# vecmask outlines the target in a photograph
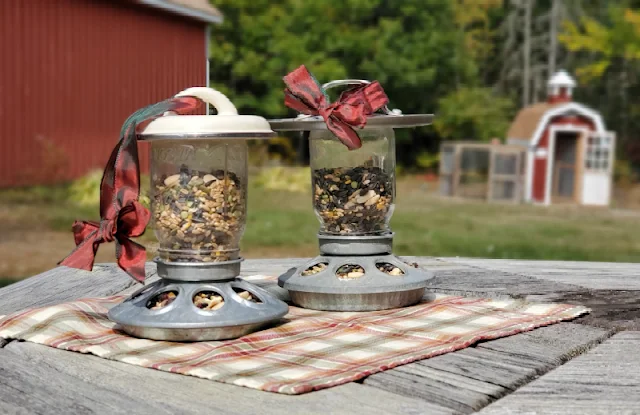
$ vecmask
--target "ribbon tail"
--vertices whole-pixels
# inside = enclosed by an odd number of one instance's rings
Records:
[[[349,150],[353,150],[358,149],[362,147],[362,143],[360,138],[356,132],[346,123],[333,117],[329,117],[326,121],[327,126],[328,130],[332,132]]]
[[[310,115],[318,115],[318,111],[310,106],[305,102],[300,99],[289,90],[287,89],[285,92],[285,105],[290,108],[303,114]]]
[[[377,80],[369,84],[343,92],[338,100],[341,104],[354,105],[361,104],[365,106],[365,114],[371,114],[378,110],[388,103],[388,98],[382,87]]]
[[[117,226],[121,235],[125,235],[129,237],[137,237],[143,235],[151,216],[150,211],[140,203],[137,201],[133,201],[122,209],[119,216]]]
[[[77,246],[69,255],[57,264],[60,265],[90,271],[92,270],[95,258],[98,248],[98,244],[96,243],[98,230],[94,230],[80,243]]]
[[[125,237],[123,237],[118,239],[117,246],[116,245],[117,260],[119,267],[134,279],[140,283],[144,283],[146,275],[145,271],[146,255],[146,251],[143,246]]]
[[[168,111],[180,113],[196,110],[203,102],[194,97],[174,97],[142,108],[133,113],[125,122],[121,130],[121,138],[114,149],[105,169],[101,185],[101,215],[102,219],[113,217],[116,209],[124,206],[131,200],[137,200],[139,196],[140,179],[138,151],[136,133],[139,125],[150,122],[161,116]]]
[[[286,85],[285,96],[289,95],[294,99],[285,100],[285,105],[296,104],[295,101],[299,101],[307,107],[316,110],[327,106],[329,98],[319,83],[307,69],[304,65],[302,65],[282,79]],[[298,110],[297,106],[292,108]]]

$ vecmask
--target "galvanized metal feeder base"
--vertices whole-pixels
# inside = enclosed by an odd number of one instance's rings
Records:
[[[157,261],[161,280],[142,288],[122,303],[112,308],[108,315],[111,320],[119,324],[122,330],[133,336],[148,339],[183,342],[220,340],[237,338],[265,327],[277,321],[288,312],[287,304],[275,298],[265,290],[236,277],[238,273],[234,273],[229,277],[229,268],[235,267],[241,260],[229,261],[225,263],[205,263],[197,273],[198,264],[189,264],[187,274],[196,274],[197,280],[187,281],[183,279],[185,274],[179,265]],[[195,306],[193,297],[202,292],[212,292],[222,297],[225,305],[216,310],[203,310]],[[167,292],[178,293],[171,303],[159,309],[150,309],[149,302],[158,295]],[[240,297],[237,291],[248,291],[258,302],[253,302]],[[207,268],[212,278],[205,280],[202,276]]]
[[[404,307],[418,303],[425,293],[425,289],[429,281],[434,277],[433,273],[415,268],[391,254],[393,233],[377,236],[339,236],[319,235],[321,255],[300,267],[291,269],[279,277],[278,284],[288,291],[292,302],[300,307],[319,310],[336,311],[370,311]],[[346,264],[361,267],[365,274],[357,278],[340,278],[336,272]],[[394,275],[378,270],[382,264],[389,264],[403,272],[401,275]],[[311,269],[319,264],[324,264],[323,270],[304,276],[305,271]]]

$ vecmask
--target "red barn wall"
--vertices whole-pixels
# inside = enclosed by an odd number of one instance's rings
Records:
[[[92,0],[22,0],[2,2],[0,18],[0,187],[56,182],[78,177],[95,168],[103,168],[117,140],[122,123],[136,109],[168,97],[187,87],[206,85],[205,24],[124,1]],[[143,170],[148,164],[146,151],[141,151]]]
[[[549,138],[550,128],[555,125],[562,125],[570,124],[576,127],[583,128],[588,128],[595,131],[595,124],[591,119],[580,116],[559,116],[553,118],[547,125],[544,131],[536,149],[541,148],[549,150],[546,158],[538,158],[534,156],[533,170],[532,197],[533,201],[541,203],[545,202],[546,182],[546,175],[548,163],[553,159],[553,154],[551,154],[549,147]]]

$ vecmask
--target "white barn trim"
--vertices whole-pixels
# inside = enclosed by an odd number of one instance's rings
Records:
[[[529,150],[527,157],[526,193],[525,198],[526,202],[532,202],[532,193],[534,166],[535,151],[542,137],[545,130],[553,118],[573,113],[576,113],[590,119],[594,122],[596,132],[604,134],[606,131],[604,123],[600,114],[588,107],[577,103],[572,102],[555,107],[546,112],[539,122],[533,135],[531,138]],[[549,186],[545,190],[545,198],[544,205],[550,204]],[[547,176],[546,183],[549,184],[550,166],[551,163],[547,163]],[[547,156],[554,153],[550,142],[548,148]]]

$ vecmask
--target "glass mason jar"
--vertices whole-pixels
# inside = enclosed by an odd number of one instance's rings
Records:
[[[174,262],[223,262],[239,259],[239,244],[244,232],[246,223],[248,168],[248,145],[247,140],[269,138],[275,135],[265,118],[249,115],[238,115],[236,108],[223,94],[211,88],[195,87],[181,92],[175,96],[194,96],[217,109],[217,115],[179,115],[167,113],[151,122],[138,137],[150,142],[151,188],[151,204],[152,224],[159,243],[158,257],[161,261]]]
[[[378,235],[390,232],[389,223],[394,210],[395,192],[395,138],[393,129],[389,127],[377,128],[366,127],[357,132],[363,144],[358,150],[349,150],[328,130],[314,130],[310,132],[310,162],[312,179],[313,205],[315,213],[321,224],[320,233],[335,235]]]
[[[159,256],[161,260],[185,262],[213,262],[233,260],[239,258],[239,243],[245,229],[247,196],[248,154],[246,139],[213,140],[203,137],[202,139],[151,141],[151,205],[153,225],[159,244]]]

